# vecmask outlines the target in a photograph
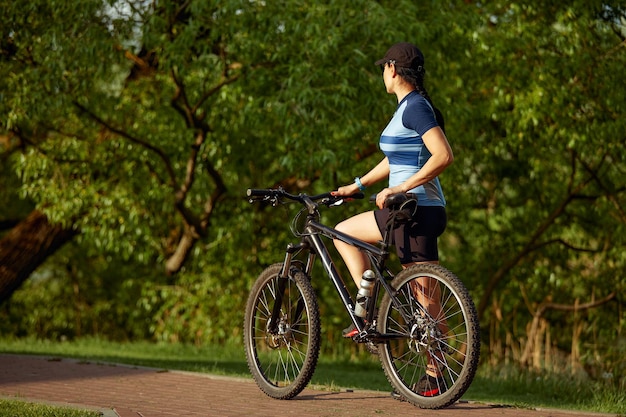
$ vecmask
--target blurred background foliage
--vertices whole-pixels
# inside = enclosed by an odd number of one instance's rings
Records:
[[[281,186],[292,192],[323,193],[351,181],[381,160],[377,139],[395,107],[394,98],[385,93],[379,70],[373,63],[396,41],[412,41],[425,52],[428,92],[446,117],[446,131],[457,160],[441,177],[448,201],[449,226],[440,243],[442,261],[467,284],[479,309],[484,340],[483,361],[495,364],[505,362],[535,369],[571,371],[624,384],[626,356],[624,298],[626,255],[625,169],[626,95],[623,78],[626,56],[626,8],[618,1],[523,2],[421,1],[325,1],[312,3],[288,1],[64,0],[2,1],[0,47],[0,238],[6,238],[34,209],[77,234],[45,260],[0,306],[0,334],[58,339],[95,335],[114,340],[158,340],[202,344],[241,339],[244,306],[250,284],[265,266],[281,260],[284,247],[292,238],[286,224],[295,207],[272,208],[248,205],[245,189]],[[355,348],[350,344],[336,344],[347,319],[320,268],[312,279],[320,297],[326,350]],[[324,212],[324,219],[331,225],[354,213],[372,208],[365,200]],[[8,257],[1,257],[0,281],[10,279]],[[12,250],[5,244],[1,256]]]

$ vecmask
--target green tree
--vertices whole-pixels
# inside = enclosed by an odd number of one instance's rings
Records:
[[[111,320],[133,313],[139,324],[131,332],[170,340],[203,341],[237,336],[247,286],[263,266],[276,261],[287,240],[284,212],[248,206],[242,197],[246,188],[282,185],[291,190],[326,191],[362,173],[378,161],[377,137],[394,107],[393,98],[385,95],[379,73],[372,64],[394,41],[411,40],[426,52],[429,93],[447,117],[446,129],[457,160],[441,177],[449,203],[449,227],[441,242],[442,260],[470,286],[479,307],[491,358],[508,357],[538,367],[534,359],[557,349],[573,353],[580,363],[595,349],[604,370],[616,364],[624,346],[610,343],[623,334],[624,208],[624,88],[624,8],[616,2],[594,1],[504,3],[377,1],[338,2],[172,1],[37,1],[25,3],[4,1],[2,9],[0,113],[4,183],[24,199],[19,206],[45,214],[52,228],[77,234],[53,261],[63,259],[79,268],[62,275],[83,290],[64,293],[93,312],[119,308]],[[340,327],[344,316],[332,301],[322,303],[329,327]],[[330,222],[367,207],[364,202],[325,214]],[[12,251],[6,235],[0,242],[0,261]],[[330,299],[332,290],[318,278],[318,291]],[[32,280],[24,290],[34,292],[45,280]],[[16,209],[0,209],[6,219],[16,219]],[[22,294],[12,305],[28,302]],[[592,342],[581,350],[581,338]],[[26,242],[32,232],[19,234]],[[91,290],[109,285],[109,291]],[[0,282],[8,280],[4,268]]]
[[[586,340],[588,361],[599,350],[624,352],[623,335],[623,294],[625,210],[624,157],[626,93],[620,86],[625,59],[624,5],[617,2],[528,2],[523,5],[495,2],[481,7],[485,23],[471,33],[475,45],[467,53],[465,76],[459,76],[454,90],[443,94],[465,105],[455,106],[456,126],[464,126],[470,138],[456,142],[457,162],[451,171],[459,185],[451,202],[453,232],[448,236],[463,243],[448,254],[473,276],[465,276],[478,291],[477,302],[492,353],[536,366],[550,365],[551,349],[581,353],[582,340]],[[611,360],[605,356],[603,366],[611,368],[620,361]],[[590,308],[604,306],[598,312]]]
[[[318,109],[327,92],[350,94],[372,81],[366,77],[353,86],[345,78],[331,80],[340,68],[311,73],[310,62],[328,68],[333,52],[350,37],[350,54],[361,68],[368,55],[360,51],[372,38],[361,33],[367,11],[347,12],[337,5],[308,8],[287,4],[264,5],[253,2],[197,2],[113,3],[108,7],[99,1],[85,2],[79,7],[44,1],[22,5],[12,3],[4,9],[6,26],[3,70],[7,84],[2,102],[8,137],[20,154],[14,157],[25,195],[37,202],[53,223],[60,222],[68,229],[79,229],[96,251],[109,251],[161,263],[168,274],[179,272],[197,240],[209,234],[212,217],[226,191],[242,196],[241,178],[268,178],[268,182],[284,181],[285,173],[271,179],[279,166],[291,168],[286,176],[309,174],[334,155],[326,146],[334,132],[319,132],[319,126],[348,105],[332,93],[339,105],[329,112]],[[328,28],[329,18],[336,34],[325,40],[314,35]],[[280,157],[306,147],[308,157]],[[347,135],[356,128],[348,123],[338,135]],[[51,16],[57,22],[80,22],[70,24],[48,25]],[[301,138],[316,138],[305,143],[292,137],[291,131]],[[250,168],[251,155],[256,163]],[[355,65],[346,59],[345,66]]]
[[[160,2],[148,3],[91,1],[75,4],[43,1],[26,4],[10,3],[3,10],[3,81],[2,111],[8,158],[19,178],[21,195],[29,199],[50,219],[50,225],[62,224],[62,230],[79,232],[71,251],[89,259],[101,256],[115,263],[132,262],[163,265],[148,281],[141,307],[173,319],[189,306],[179,308],[178,295],[225,289],[223,282],[203,279],[214,271],[240,276],[242,252],[257,250],[248,243],[258,230],[245,220],[243,196],[246,186],[282,184],[292,189],[309,188],[314,181],[324,177],[326,189],[353,175],[339,171],[362,149],[369,151],[386,112],[371,92],[382,85],[372,62],[390,43],[379,36],[401,37],[388,29],[392,17],[376,2],[358,2],[350,9],[337,2],[305,6],[291,2]],[[0,276],[19,285],[31,271],[24,269]],[[248,280],[238,281],[236,294],[244,293]],[[2,250],[9,260],[13,246],[5,243]],[[20,238],[26,241],[33,233],[23,228]],[[205,259],[206,249],[212,249],[210,262]],[[259,262],[254,255],[245,262]],[[188,259],[195,249],[195,260]]]

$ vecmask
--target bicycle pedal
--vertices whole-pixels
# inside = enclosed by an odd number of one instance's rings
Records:
[[[353,338],[357,338],[361,341],[365,341],[365,340],[369,334],[370,333],[366,330],[365,330],[360,333],[359,333]]]
[[[374,328],[370,328],[368,329],[363,331],[357,334],[352,338],[355,342],[360,343],[364,343],[371,342],[371,338],[374,337],[378,336],[379,334]]]

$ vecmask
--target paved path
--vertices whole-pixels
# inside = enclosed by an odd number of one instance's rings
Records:
[[[26,400],[98,410],[106,417],[217,416],[221,417],[242,416],[250,417],[285,416],[335,416],[340,417],[387,416],[400,417],[409,416],[482,417],[597,417],[601,414],[568,412],[549,410],[524,410],[473,403],[461,402],[444,410],[422,410],[411,405],[393,400],[388,393],[357,390],[353,391],[330,392],[307,389],[294,399],[287,401],[274,400],[264,395],[251,380],[175,371],[162,371],[155,369],[32,356],[0,354],[0,397]]]

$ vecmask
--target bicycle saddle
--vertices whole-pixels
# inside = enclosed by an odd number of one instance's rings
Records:
[[[394,222],[396,227],[411,220],[414,216],[417,209],[417,199],[413,194],[405,193],[398,193],[390,196],[385,200],[384,207],[388,208],[392,211],[393,215],[389,217],[389,222]],[[375,202],[377,194],[375,194],[370,197],[370,201]]]

